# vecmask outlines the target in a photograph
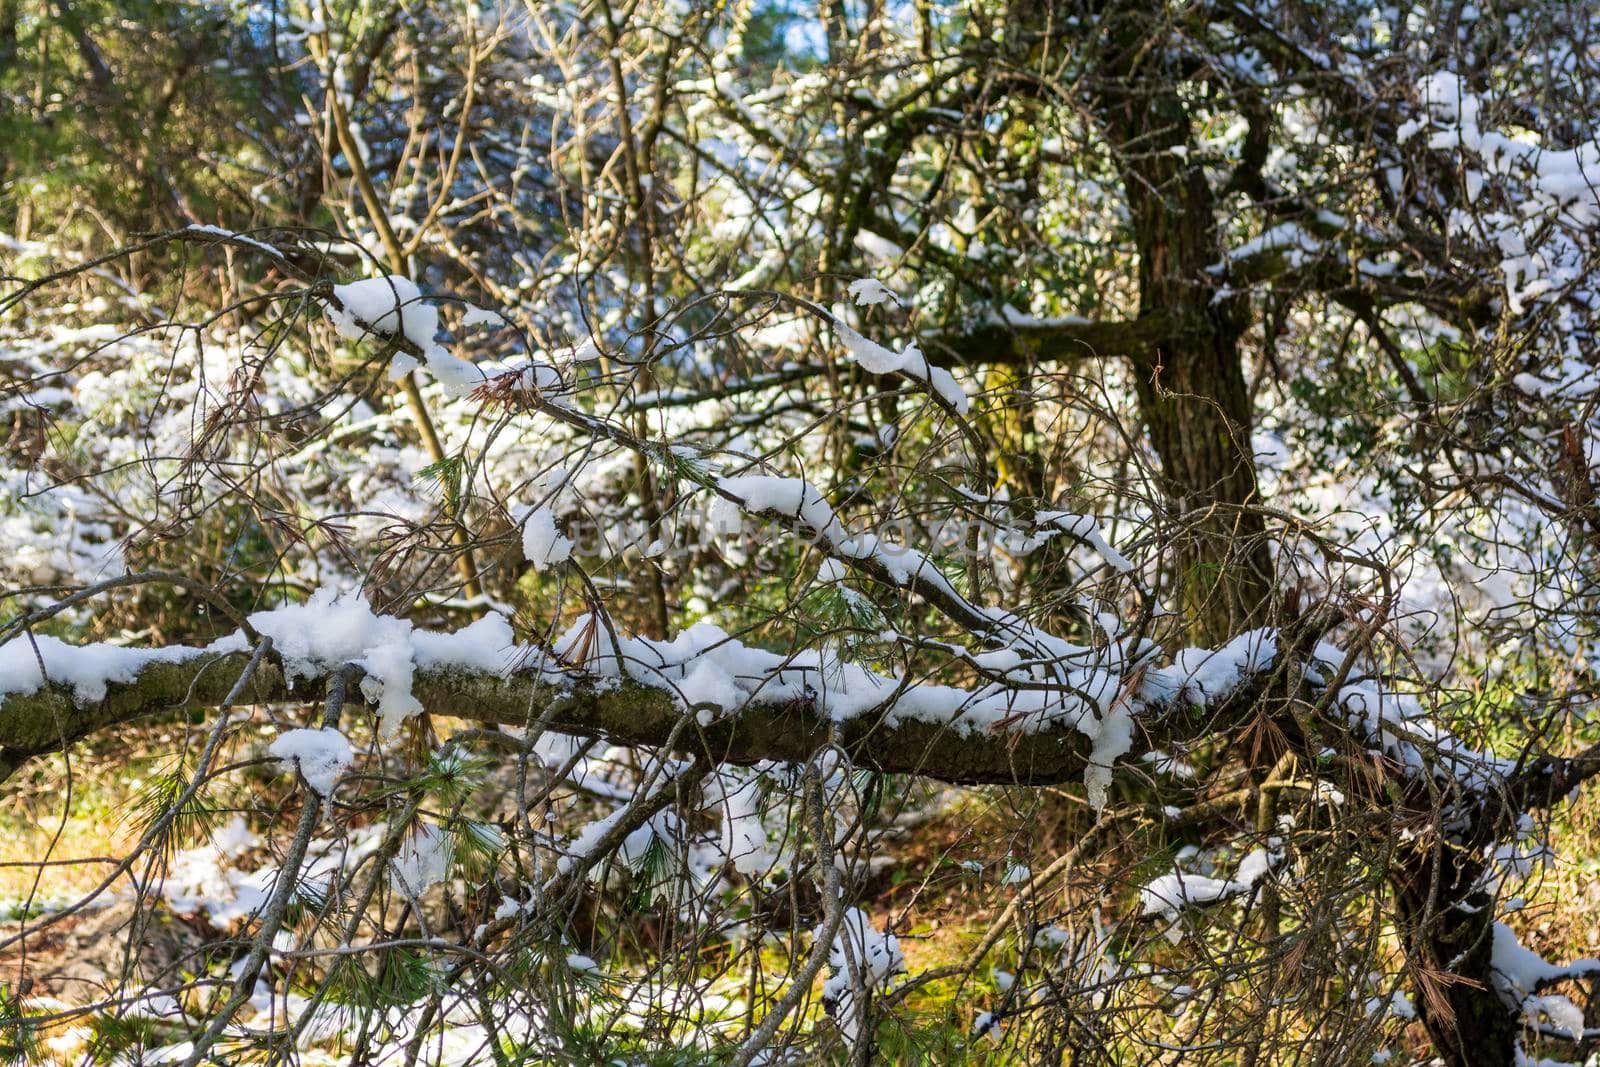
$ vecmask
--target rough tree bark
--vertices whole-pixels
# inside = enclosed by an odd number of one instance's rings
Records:
[[[1011,13],[1024,45],[1025,63],[1046,84],[1063,54],[1084,54],[1091,109],[1116,159],[1137,257],[1140,306],[1136,326],[1104,339],[1133,366],[1142,420],[1160,464],[1159,478],[1175,527],[1177,587],[1191,642],[1209,646],[1263,622],[1274,575],[1259,504],[1251,429],[1251,401],[1245,382],[1242,345],[1250,314],[1246,298],[1219,295],[1220,281],[1211,269],[1226,258],[1211,180],[1193,152],[1193,126],[1176,54],[1163,43],[1172,32],[1163,9],[1128,3],[1088,4],[1089,14],[1050,0],[1020,0]],[[1081,40],[1082,25],[1095,25],[1093,44]]]
[[[1475,886],[1483,868],[1478,862],[1458,863],[1450,856],[1435,857],[1421,849],[1394,868],[1390,879],[1395,901],[1397,922],[1413,976],[1434,986],[1437,998],[1422,991],[1416,1007],[1439,1060],[1447,1067],[1482,1067],[1515,1063],[1520,1024],[1490,982],[1494,907],[1488,894]]]
[[[1105,87],[1098,97],[1097,115],[1116,152],[1139,261],[1140,316],[1169,324],[1151,347],[1130,353],[1143,421],[1161,465],[1162,487],[1178,523],[1178,582],[1192,641],[1211,644],[1262,622],[1272,579],[1272,567],[1260,514],[1251,431],[1251,403],[1244,378],[1241,342],[1248,323],[1248,307],[1241,296],[1219,298],[1211,269],[1226,255],[1216,223],[1216,199],[1205,169],[1191,159],[1191,118],[1164,50],[1150,47],[1141,14],[1118,14],[1101,57]]]

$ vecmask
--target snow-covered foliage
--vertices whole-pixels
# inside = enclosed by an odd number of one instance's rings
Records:
[[[111,736],[158,752],[131,770],[119,855],[57,894],[64,845],[0,858],[39,876],[0,943],[21,957],[103,911],[180,915],[212,940],[166,961],[133,937],[126,962],[75,989],[5,984],[0,1009],[60,1043],[58,1059],[191,1063],[280,1052],[313,1063],[891,1059],[1053,1061],[1068,1047],[1112,1061],[1268,1062],[1289,1046],[1318,1062],[1385,1062],[1406,1042],[1454,1065],[1590,1055],[1582,991],[1596,964],[1551,965],[1511,928],[1562,864],[1563,808],[1599,768],[1588,705],[1600,659],[1600,374],[1595,360],[1599,51],[1582,43],[1592,11],[1435,4],[786,5],[486,6],[328,10],[295,0],[273,6],[178,3],[173,29],[119,16],[61,37],[65,8],[18,23],[104,107],[160,43],[190,40],[215,63],[155,79],[158,125],[191,80],[260,97],[128,167],[98,147],[48,175],[27,151],[0,162],[0,594],[0,772],[65,826],[80,793],[73,762]],[[0,61],[0,106],[69,113],[45,61],[24,91]],[[104,188],[152,216],[121,230]]]
[[[896,936],[875,929],[869,916],[857,908],[851,907],[844,910],[838,931],[828,947],[828,963],[831,973],[822,988],[823,1003],[842,1033],[853,1043],[861,1036],[868,994],[873,991],[884,992],[893,980],[904,971],[904,957]]]

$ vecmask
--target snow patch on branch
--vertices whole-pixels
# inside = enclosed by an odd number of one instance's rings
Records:
[[[1276,660],[1278,643],[1276,630],[1260,628],[1239,635],[1217,650],[1190,648],[1178,652],[1172,667],[1160,673],[1158,681],[1163,684],[1177,683],[1173,693],[1189,703],[1203,705],[1225,699],[1234,693],[1249,679],[1270,669]]]
[[[154,663],[179,663],[205,653],[207,649],[179,646],[157,649],[133,649],[105,643],[76,646],[47,635],[22,634],[0,647],[0,697],[15,695],[28,696],[38,692],[47,683],[69,686],[78,705],[92,704],[105,699],[108,685],[133,683],[144,668]],[[226,644],[243,646],[242,640],[220,642],[211,649]]]
[[[674,812],[665,810],[657,813],[624,836],[616,852],[629,867],[637,869],[642,866],[651,848],[658,840],[669,842],[681,837],[681,822]],[[592,862],[606,835],[631,810],[632,802],[624,802],[608,814],[584,825],[566,847],[565,854],[557,860],[557,873],[566,874],[576,866]]]
[[[869,373],[882,375],[901,374],[924,383],[946,403],[960,415],[966,415],[970,409],[970,398],[947,370],[930,365],[918,346],[912,341],[899,354],[868,339],[844,322],[843,308],[836,308],[833,317],[835,326],[843,343],[853,359]]]
[[[449,353],[436,339],[439,327],[439,309],[424,301],[416,283],[405,276],[391,275],[337,286],[333,289],[334,301],[324,305],[324,309],[340,336],[350,340],[358,340],[370,334],[402,337],[421,352],[430,370],[450,397],[463,396],[486,381],[484,373],[471,363]],[[417,366],[415,357],[403,353],[394,357],[390,371],[391,380],[399,380]]]
[[[224,240],[251,246],[281,260],[286,258],[281,250],[270,244],[218,226],[202,224],[191,224],[187,229],[192,232],[215,236]]]
[[[841,924],[830,947],[828,960],[832,973],[823,986],[822,1000],[824,1007],[844,1036],[853,1044],[863,1031],[863,1015],[869,1002],[858,998],[861,991],[887,991],[895,977],[905,972],[904,957],[895,934],[875,930],[869,916],[858,908],[850,907],[845,910]],[[814,935],[820,937],[823,931],[819,925]]]
[[[1063,532],[1068,536],[1090,546],[1118,572],[1127,574],[1133,570],[1133,564],[1105,539],[1096,521],[1089,516],[1059,511],[1039,512],[1035,517],[1036,523],[1042,526],[1048,524]]]
[[[1584,1032],[1583,1013],[1568,997],[1558,994],[1540,994],[1539,990],[1553,982],[1592,975],[1600,970],[1600,960],[1585,958],[1564,966],[1555,965],[1521,944],[1514,931],[1507,925],[1498,922],[1493,925],[1490,982],[1505,1004],[1522,1015],[1533,1025],[1545,1020],[1551,1028],[1565,1032],[1578,1039]]]
[[[1353,732],[1397,764],[1408,774],[1420,778],[1442,772],[1475,794],[1492,790],[1503,776],[1515,770],[1516,763],[1469,747],[1432,716],[1419,694],[1391,689],[1372,676],[1347,679],[1336,695],[1336,706],[1342,710]],[[1332,675],[1345,656],[1337,647],[1324,643],[1317,648],[1313,664],[1306,675],[1313,683],[1322,684],[1324,677]]]
[[[1142,887],[1139,892],[1141,915],[1162,917],[1170,922],[1168,937],[1175,942],[1182,936],[1176,922],[1181,911],[1190,907],[1209,905],[1247,893],[1282,861],[1284,856],[1279,838],[1268,838],[1266,847],[1254,849],[1241,860],[1233,878],[1225,879],[1180,871],[1157,877]]]
[[[269,747],[269,753],[281,761],[295,766],[311,788],[322,797],[327,798],[353,762],[353,752],[347,739],[340,731],[330,728],[316,729],[293,729],[278,736]]]

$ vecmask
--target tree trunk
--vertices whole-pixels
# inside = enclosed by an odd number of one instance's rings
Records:
[[[1245,300],[1231,296],[1219,300],[1210,267],[1222,260],[1224,252],[1216,225],[1214,197],[1203,168],[1188,159],[1189,120],[1185,106],[1176,93],[1129,90],[1103,108],[1103,120],[1117,147],[1139,258],[1141,317],[1163,315],[1174,325],[1149,353],[1133,358],[1142,417],[1161,465],[1160,483],[1175,522],[1181,603],[1192,641],[1211,644],[1263,621],[1273,576],[1258,500],[1251,432],[1251,405],[1242,368],[1241,339],[1249,319]]]
[[[1520,1032],[1520,1019],[1503,1001],[1490,982],[1493,939],[1493,899],[1482,890],[1472,890],[1483,870],[1475,861],[1452,868],[1452,856],[1436,858],[1419,852],[1396,863],[1390,877],[1396,905],[1396,919],[1410,971],[1418,986],[1415,1006],[1439,1060],[1447,1067],[1509,1067],[1516,1062],[1516,1042]]]
[[[1142,417],[1161,464],[1160,482],[1173,518],[1181,606],[1191,641],[1211,645],[1264,621],[1272,582],[1272,565],[1261,515],[1251,506],[1259,502],[1250,443],[1250,413],[1240,365],[1237,337],[1207,315],[1134,365]]]
[[[1139,4],[1090,5],[1100,38],[1087,76],[1094,86],[1091,108],[1116,157],[1139,260],[1140,320],[1162,323],[1155,346],[1132,357],[1142,418],[1160,463],[1159,485],[1178,529],[1163,539],[1175,545],[1177,594],[1190,641],[1212,645],[1265,620],[1273,573],[1261,515],[1251,509],[1258,501],[1251,433],[1251,405],[1244,379],[1240,343],[1250,315],[1247,301],[1235,296],[1218,300],[1217,278],[1208,268],[1224,259],[1213,191],[1191,143],[1191,119],[1180,89],[1186,80],[1168,49],[1156,43],[1170,34],[1166,8]],[[1073,39],[1083,11],[1066,11],[1050,0],[1019,0],[1008,10],[1016,39],[1025,43],[1023,63],[1048,78],[1051,67],[1083,42]]]
[[[15,63],[18,52],[18,31],[19,17],[17,0],[0,0],[0,77],[4,76]],[[0,95],[0,105],[4,104],[6,97]]]

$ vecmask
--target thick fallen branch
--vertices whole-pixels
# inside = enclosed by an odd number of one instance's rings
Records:
[[[542,721],[556,732],[702,757],[711,765],[808,761],[820,748],[837,741],[860,767],[960,784],[1052,785],[1084,780],[1096,739],[1069,721],[1038,728],[956,728],[937,722],[869,710],[836,723],[810,699],[751,699],[732,712],[708,704],[688,707],[667,688],[575,670],[563,673],[541,656],[533,665],[513,670],[418,664],[410,689],[423,712],[481,723],[523,727]],[[171,651],[148,660],[86,699],[65,681],[0,697],[0,781],[33,756],[60,751],[87,737],[149,715],[210,708],[233,705],[294,703],[314,699],[338,665],[289,683],[277,652],[265,655],[241,685],[250,657],[248,651]],[[1552,805],[1600,771],[1600,746],[1573,757],[1539,758],[1480,793],[1479,821],[1493,838],[1512,813]],[[1135,716],[1132,752],[1183,744],[1242,720],[1273,687],[1277,671],[1267,669],[1195,715],[1185,702],[1142,706]],[[1299,660],[1332,623],[1320,617],[1304,619],[1282,646],[1289,660]],[[893,690],[885,690],[886,706],[894,704]]]
[[[624,745],[662,747],[687,712],[665,689],[574,674],[570,684],[555,685],[528,672],[499,673],[451,668],[444,670],[418,669],[412,691],[429,714],[511,726],[528,725],[554,706],[549,728],[562,733],[602,738]],[[78,704],[69,685],[51,684],[30,695],[13,694],[0,701],[0,771],[6,775],[32,756],[58,751],[92,734],[157,713],[221,706],[249,659],[248,653],[203,653],[178,663],[150,662],[130,683],[109,682],[103,700]],[[919,721],[882,726],[877,715],[867,714],[837,725],[840,741],[858,765],[886,772],[922,775],[951,783],[1053,784],[1081,780],[1093,741],[1075,728],[974,735]],[[804,700],[773,704],[754,702],[707,725],[691,724],[679,734],[676,748],[721,763],[748,765],[764,760],[803,762],[829,741],[834,724]],[[239,704],[289,703],[316,699],[325,679],[301,679],[290,689],[277,658],[266,657],[237,699]]]

